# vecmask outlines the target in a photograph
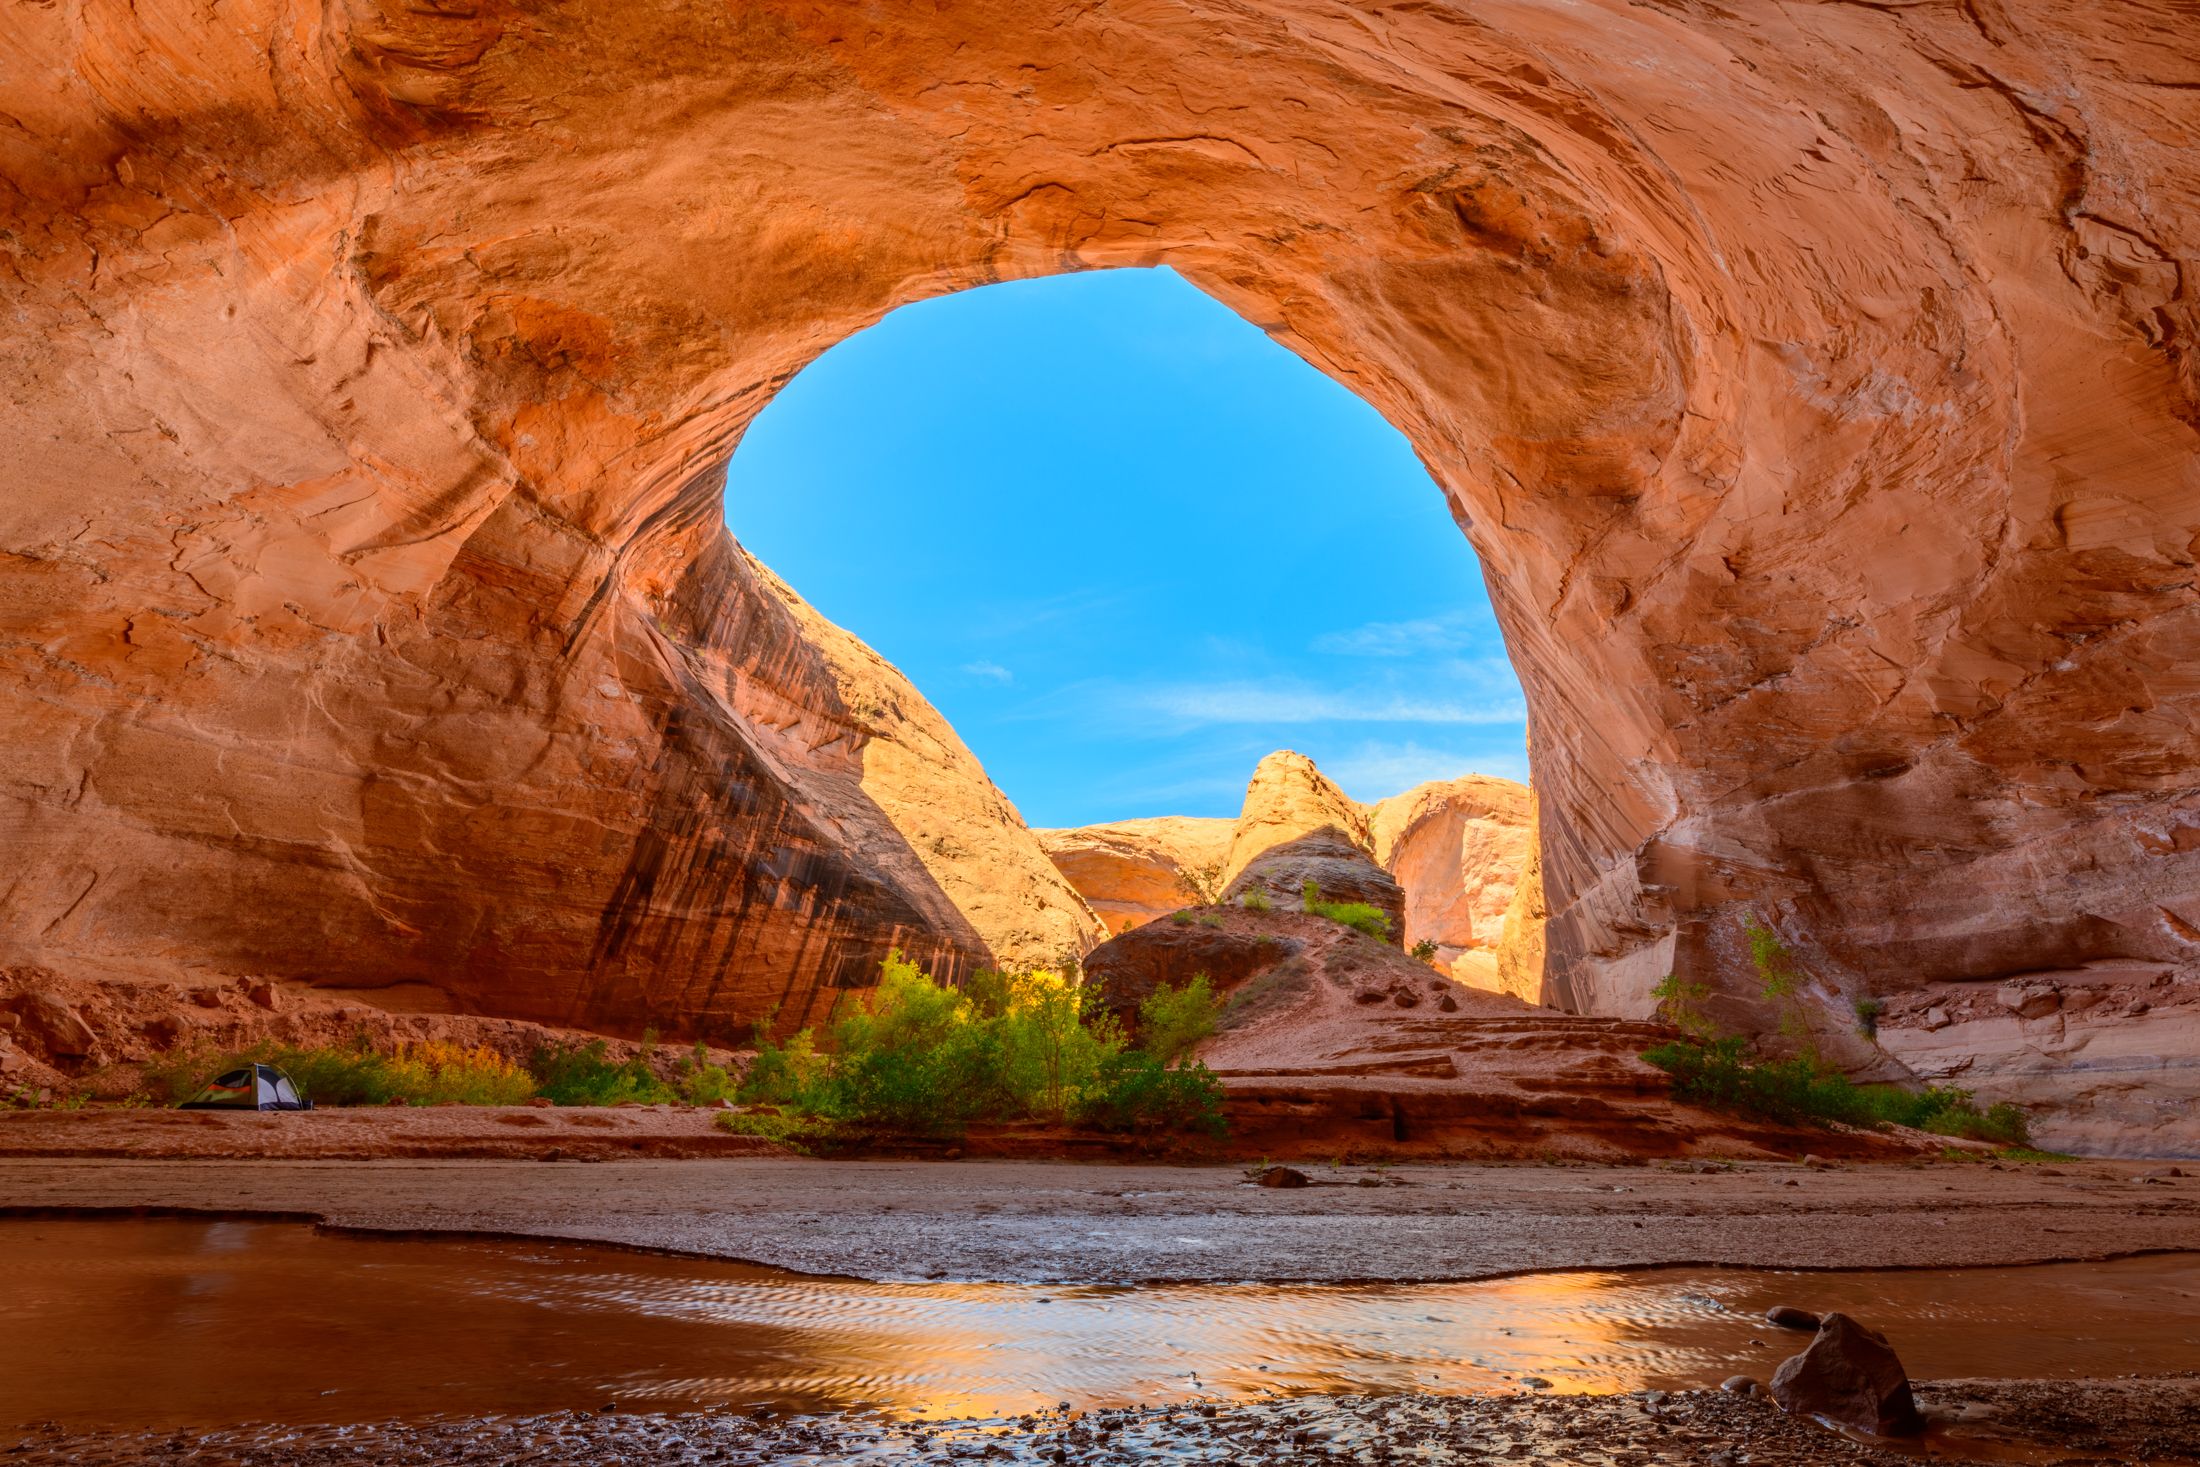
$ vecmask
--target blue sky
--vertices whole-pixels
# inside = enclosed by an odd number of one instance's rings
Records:
[[[1405,439],[1364,402],[1165,269],[1107,271],[998,285],[911,305],[835,347],[796,377],[752,424],[728,471],[726,515],[736,537],[822,611],[889,657],[947,717],[1032,825],[1073,825],[1157,814],[1234,815],[1255,761],[1277,747],[1308,753],[1355,798],[1378,799],[1424,780],[1473,771],[1525,779],[1524,712],[1473,554]]]

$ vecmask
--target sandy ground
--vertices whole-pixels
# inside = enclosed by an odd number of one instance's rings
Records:
[[[307,1216],[341,1227],[558,1237],[753,1261],[803,1272],[877,1279],[1028,1282],[1460,1280],[1518,1272],[1694,1263],[1783,1268],[1941,1267],[2091,1259],[2150,1250],[2200,1250],[2200,1178],[2151,1176],[2162,1168],[2110,1162],[2000,1168],[1976,1163],[1913,1165],[1676,1164],[1626,1167],[1526,1165],[1311,1169],[1316,1185],[1292,1190],[1254,1187],[1239,1168],[976,1161],[931,1162],[743,1158],[565,1163],[482,1161],[307,1162],[0,1159],[0,1211],[156,1208]]]
[[[611,1462],[763,1464],[1008,1462],[1015,1463],[1383,1463],[1474,1464],[1531,1460],[1600,1467],[1694,1464],[1713,1467],[1915,1463],[1918,1456],[1855,1443],[1783,1414],[1762,1398],[1705,1391],[1598,1397],[1307,1397],[1235,1406],[1196,1405],[936,1423],[845,1416],[631,1415],[614,1410],[341,1428],[87,1435],[35,1430],[0,1440],[0,1457],[24,1464],[222,1462],[248,1467],[321,1467],[364,1460],[390,1464]],[[1958,1383],[1920,1392],[1928,1413],[1967,1412],[1961,1436],[1930,1437],[1932,1456],[1974,1456],[2005,1462],[2177,1462],[2200,1457],[2200,1380]],[[2016,1445],[1995,1419],[2050,1430],[2068,1452]]]
[[[717,1109],[665,1104],[606,1107],[487,1106],[385,1107],[319,1110],[309,1113],[192,1111],[122,1107],[0,1112],[0,1158],[47,1157],[350,1161],[409,1158],[600,1161],[633,1156],[692,1158],[788,1154],[773,1144],[716,1127]]]

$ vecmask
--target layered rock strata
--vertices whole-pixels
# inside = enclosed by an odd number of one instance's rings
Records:
[[[2200,376],[2192,350],[2200,75],[2190,10],[2171,1],[1742,7],[1508,0],[1472,7],[978,2],[879,18],[850,0],[528,9],[236,0],[213,21],[180,0],[63,0],[0,12],[0,283],[10,348],[1,359],[0,924],[12,949],[73,971],[213,970],[428,982],[511,1011],[608,1022],[804,1011],[896,941],[952,967],[991,945],[859,777],[882,717],[847,704],[816,650],[727,542],[716,487],[741,430],[792,371],[898,304],[964,286],[1070,269],[1166,263],[1359,392],[1412,439],[1484,562],[1534,724],[1550,997],[1573,1010],[1641,1015],[1657,978],[1678,969],[1748,991],[1734,921],[1756,911],[1845,988],[1962,982],[2126,960],[2194,972],[2199,951]]]
[[[1947,1143],[1918,1133],[1834,1132],[1767,1125],[1674,1102],[1668,1077],[1641,1059],[1641,1052],[1671,1032],[1651,1023],[1570,1015],[1460,984],[1388,945],[1320,916],[1216,906],[1142,926],[1093,950],[1085,968],[1102,1001],[1135,1032],[1139,1004],[1160,985],[1181,986],[1202,973],[1223,1001],[1218,1032],[1196,1051],[1222,1083],[1233,1148],[1246,1155],[1321,1160],[1387,1157],[1470,1159],[1557,1157],[1607,1161],[1665,1156],[1796,1156],[1805,1151],[1888,1157],[1930,1155]]]

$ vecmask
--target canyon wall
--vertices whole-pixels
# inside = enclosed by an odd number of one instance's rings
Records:
[[[1013,276],[1165,262],[1365,397],[1411,437],[1480,555],[1531,712],[1549,998],[1577,1010],[1640,1015],[1656,978],[1681,969],[1747,994],[1737,918],[1758,912],[1845,996],[2150,963],[2189,984],[2199,952],[2200,387],[2192,353],[2200,46],[2179,0],[1718,7],[1689,0],[1495,0],[1469,8],[1311,0],[996,0],[887,14],[843,0],[525,5],[55,0],[0,10],[0,388],[0,922],[9,958],[90,973],[186,968],[438,985],[521,1014],[627,1022],[668,1009],[708,1023],[805,1010],[894,941],[953,965],[990,943],[855,773],[878,729],[727,540],[717,484],[745,424],[791,372],[901,302]],[[2155,1083],[2195,1055],[2169,1028]]]

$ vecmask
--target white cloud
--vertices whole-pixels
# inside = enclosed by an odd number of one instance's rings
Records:
[[[1324,634],[1313,641],[1312,650],[1319,653],[1344,656],[1398,658],[1458,652],[1495,641],[1498,634],[1491,628],[1476,625],[1480,618],[1469,612],[1454,612],[1434,617],[1392,622],[1372,622],[1344,631]]]
[[[961,665],[961,671],[971,676],[1005,685],[1013,681],[1014,675],[1010,670],[989,660],[982,659]]]
[[[1347,754],[1322,761],[1319,767],[1352,797],[1367,803],[1385,799],[1425,782],[1457,778],[1467,774],[1482,774],[1526,782],[1528,777],[1525,754],[1473,753],[1429,748],[1411,740],[1401,743],[1365,742]]]
[[[1387,689],[1327,690],[1280,682],[1238,682],[1203,685],[1171,685],[1132,692],[1127,700],[1134,705],[1184,724],[1299,724],[1332,722],[1397,724],[1494,725],[1522,721],[1526,712],[1516,692],[1480,689],[1471,697],[1413,695]]]

